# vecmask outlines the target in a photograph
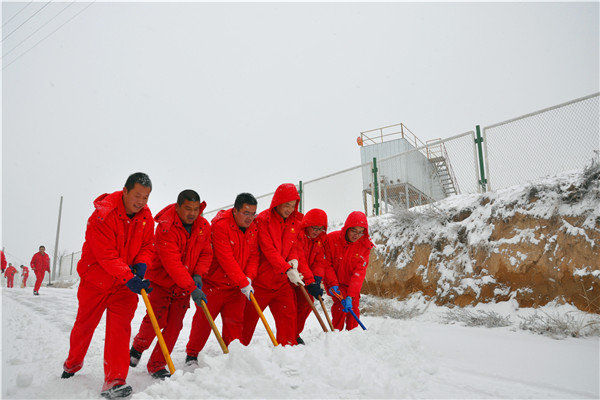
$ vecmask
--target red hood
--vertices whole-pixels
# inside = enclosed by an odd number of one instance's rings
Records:
[[[159,212],[157,214],[153,219],[159,224],[164,225],[168,228],[175,222],[181,223],[181,221],[177,214],[175,207],[176,207],[176,202],[167,206]],[[200,204],[200,216],[206,207],[206,202],[202,201]]]
[[[217,214],[213,218],[211,221],[211,225],[217,222],[218,221],[228,218],[232,213],[233,208],[231,209],[223,210],[219,210]]]
[[[323,226],[326,233],[328,224],[327,215],[323,210],[315,208],[316,209],[312,209],[305,214],[301,224],[301,228],[303,229],[307,227],[314,226]]]
[[[358,211],[355,211],[350,213],[345,222],[344,226],[341,231],[342,231],[342,236],[346,238],[346,232],[349,228],[357,226],[358,227],[365,227],[365,233],[363,236],[370,240],[368,229],[368,224],[366,215],[362,212]]]
[[[124,214],[125,210],[122,198],[123,194],[123,190],[108,194],[103,194],[97,197],[94,202],[94,206],[98,212],[101,217],[106,217],[113,209],[121,208]],[[147,208],[147,206],[144,207]]]
[[[273,196],[270,207],[271,210],[277,206],[281,204],[296,200],[295,212],[298,212],[298,209],[300,197],[297,190],[295,185],[290,183],[284,183],[279,186],[276,190]]]

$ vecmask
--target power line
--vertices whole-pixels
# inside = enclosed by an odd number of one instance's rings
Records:
[[[36,15],[42,10],[50,4],[53,0],[51,0],[51,1],[45,4],[32,15],[26,20],[18,26],[15,29],[5,36],[4,36],[0,42],[2,42],[10,36],[22,26],[26,23],[32,18]]]
[[[33,3],[33,0],[32,0],[28,3],[21,9],[16,13],[8,20],[2,25],[2,28],[5,28],[3,27],[15,18],[15,17],[32,3]]]
[[[3,66],[2,70],[6,69],[6,68],[14,63],[30,51],[61,28],[80,14],[97,1],[95,0],[94,1],[90,3],[76,14],[66,21],[53,31],[36,43],[30,48],[20,55],[7,65]]]
[[[2,58],[6,57],[9,54],[13,51],[32,36],[39,31],[44,27],[50,22],[60,15],[63,12],[73,4],[77,1],[73,1],[64,8],[57,14],[53,17],[47,21],[32,33],[16,45],[10,50],[2,55]]]

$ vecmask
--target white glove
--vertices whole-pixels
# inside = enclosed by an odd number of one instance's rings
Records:
[[[290,281],[291,282],[297,286],[300,285],[304,286],[303,278],[302,274],[298,273],[297,267],[292,267],[286,271],[287,276]],[[297,263],[296,259],[291,261],[296,261]]]
[[[247,279],[249,283],[248,285],[242,288],[240,288],[241,292],[246,296],[249,301],[250,299],[250,293],[253,293],[254,291],[252,286],[251,283],[252,282],[250,278],[248,276]]]
[[[288,263],[292,268],[297,269],[298,267],[298,260],[296,259],[291,259],[293,260],[289,260]]]

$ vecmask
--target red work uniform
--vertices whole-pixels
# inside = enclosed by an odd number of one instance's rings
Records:
[[[359,317],[360,292],[366,273],[369,261],[370,250],[374,246],[369,238],[367,218],[363,212],[354,211],[348,216],[342,230],[332,232],[328,234],[326,245],[326,256],[333,268],[335,277],[325,273],[325,282],[328,287],[338,285],[343,298],[352,297],[352,308],[355,314]],[[344,313],[340,300],[333,296],[334,303],[331,310],[334,329],[343,330],[345,324],[347,331],[355,328],[359,325],[350,313]],[[365,227],[364,235],[353,243],[346,241],[346,231],[352,227]]]
[[[131,218],[127,216],[122,198],[124,192],[118,191],[111,194],[103,194],[94,201],[95,210],[88,220],[86,235],[81,258],[77,265],[80,283],[77,295],[79,306],[75,322],[71,332],[69,354],[63,366],[66,372],[75,373],[81,369],[95,329],[106,310],[106,328],[104,352],[104,368],[105,378],[102,391],[125,383],[129,368],[129,344],[131,333],[131,322],[138,304],[138,296],[125,285],[134,275],[129,267],[137,263],[151,264],[154,253],[154,223],[151,212],[147,205]]]
[[[287,262],[294,259],[298,260],[297,242],[302,218],[302,214],[298,212],[299,195],[296,188],[293,184],[282,184],[276,190],[271,203],[270,208],[260,213],[257,218],[260,255],[257,276],[253,281],[254,295],[259,306],[263,310],[268,306],[274,318],[276,326],[276,339],[280,345],[296,345],[296,331],[297,309],[294,289],[286,274],[290,266]],[[247,346],[252,339],[259,317],[254,307],[246,305],[244,313],[243,334],[242,343]],[[295,210],[284,220],[274,208],[278,205],[296,200]],[[310,271],[298,269],[301,274],[311,276]]]
[[[7,288],[13,288],[14,286],[14,275],[18,272],[16,268],[11,265],[5,270],[5,276],[7,279]]]
[[[0,251],[0,261],[1,271],[3,274],[7,266],[7,261],[5,255],[3,251]]]
[[[244,310],[248,301],[240,289],[249,285],[247,278],[254,280],[256,276],[259,261],[257,224],[254,220],[249,227],[242,231],[235,222],[232,209],[219,211],[211,222],[212,236],[212,243],[214,254],[210,270],[203,280],[204,284],[203,290],[207,297],[207,306],[211,315],[215,319],[221,313],[222,327],[222,338],[227,346],[234,340],[242,340]],[[198,310],[194,316],[189,339],[186,349],[187,356],[197,357],[198,353],[203,349],[210,335],[211,328],[205,316]]]
[[[210,245],[211,229],[209,222],[200,215],[192,225],[189,234],[176,211],[176,204],[171,204],[158,213],[155,218],[157,225],[155,236],[156,255],[146,274],[146,279],[150,280],[153,290],[148,296],[169,353],[171,353],[183,326],[183,320],[190,304],[190,295],[196,288],[192,275],[203,275],[207,272],[214,254]],[[140,326],[139,333],[135,336],[132,347],[141,353],[150,347],[156,335],[147,313]],[[151,375],[160,370],[165,369],[166,361],[159,344],[157,342],[148,362],[147,369]],[[200,214],[205,208],[207,203],[203,201],[200,205]]]
[[[41,252],[36,252],[32,258],[30,265],[36,276],[36,280],[33,291],[38,292],[40,288],[44,278],[45,272],[50,272],[50,261],[49,257],[47,253],[42,254]]]
[[[327,215],[323,210],[317,209],[312,209],[306,213],[303,218],[300,231],[298,235],[298,244],[300,248],[299,255],[299,264],[309,269],[314,277],[324,277],[326,269],[332,269],[331,264],[327,262],[325,255],[325,244],[327,237]],[[304,296],[299,287],[296,287],[297,307],[297,338],[302,333],[306,320],[312,311],[312,308]],[[309,238],[306,234],[305,228],[315,226],[324,227],[324,230],[314,239]],[[333,274],[332,270],[327,274]],[[306,282],[306,276],[304,276]]]
[[[29,275],[29,268],[26,266],[22,266],[22,276],[23,278],[22,283],[22,287],[26,287],[27,286],[27,282]]]

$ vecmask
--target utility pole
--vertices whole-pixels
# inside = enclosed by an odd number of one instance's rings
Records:
[[[54,279],[56,279],[57,258],[58,256],[58,248],[59,240],[60,228],[62,209],[63,200],[63,196],[61,196],[60,201],[59,212],[58,217],[57,230],[55,244],[54,249],[53,270],[51,274],[49,275]],[[49,282],[49,285],[51,285],[51,282]]]

